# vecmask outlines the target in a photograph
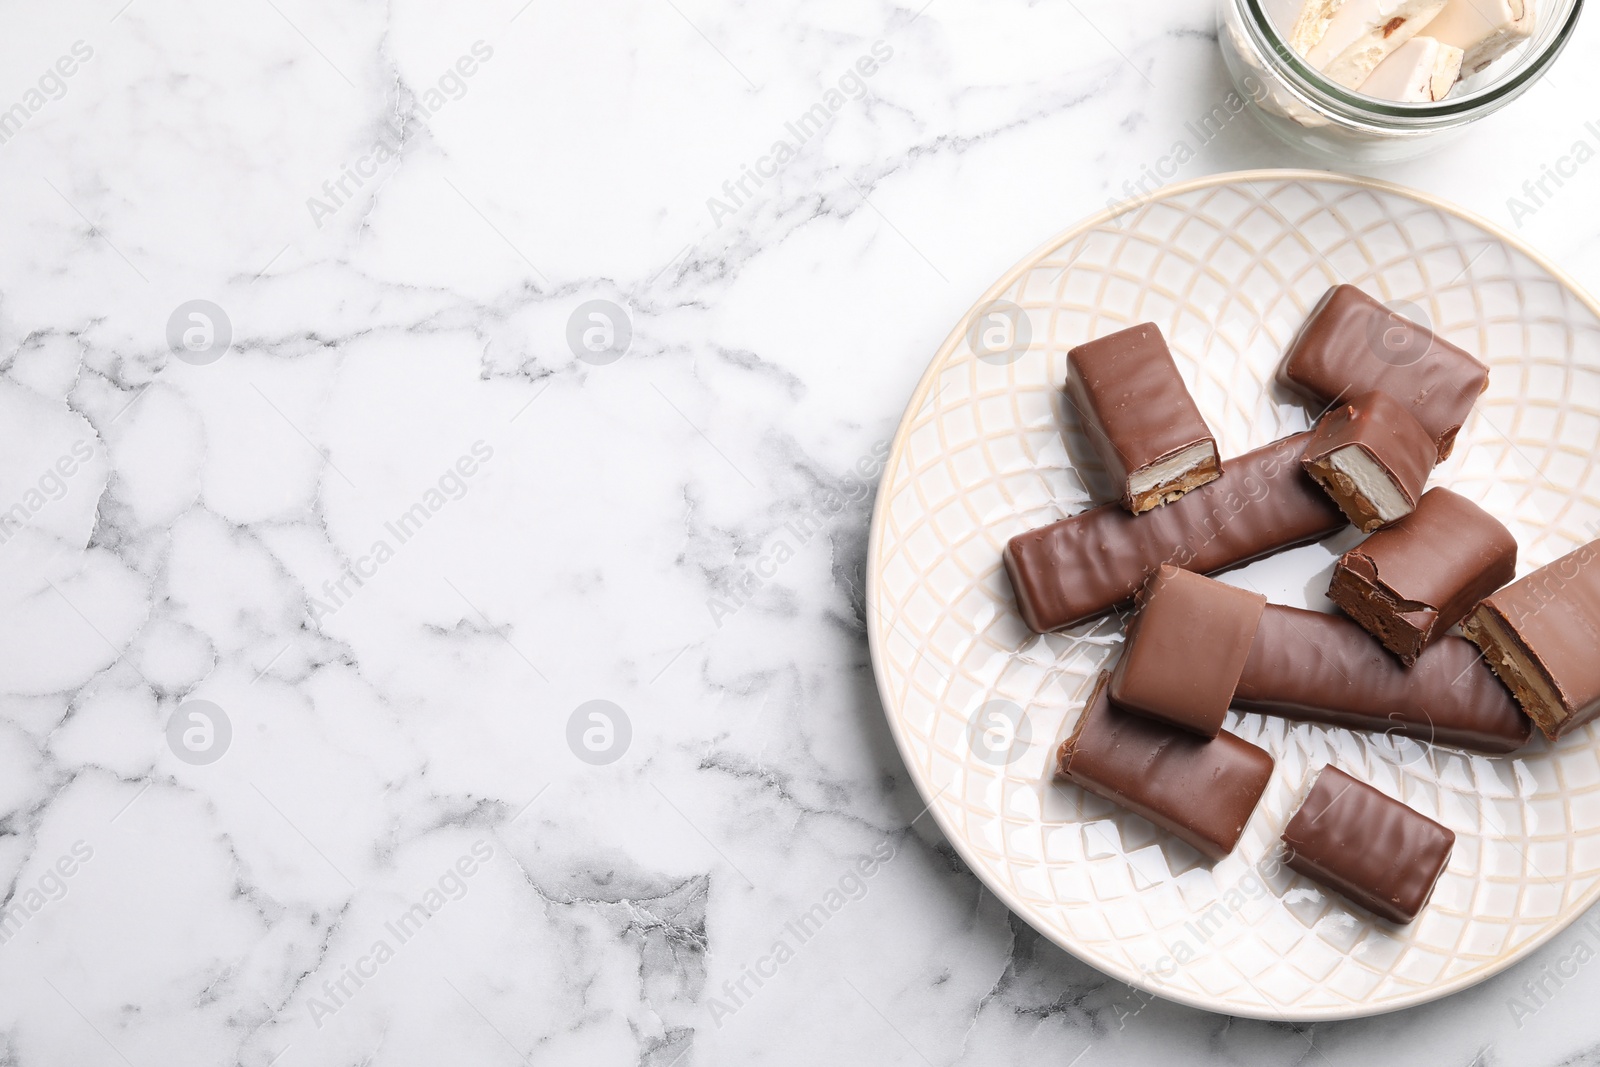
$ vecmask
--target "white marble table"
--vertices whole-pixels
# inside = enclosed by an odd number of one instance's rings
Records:
[[[1237,1021],[1145,999],[1045,943],[986,894],[928,823],[881,719],[863,636],[863,555],[876,460],[935,345],[993,277],[1048,235],[1100,207],[1185,142],[1180,178],[1244,167],[1304,164],[1243,118],[1202,144],[1188,126],[1226,92],[1208,0],[736,4],[711,0],[502,0],[471,4],[78,0],[5,6],[0,43],[0,860],[0,1063],[95,1065],[1054,1063],[1600,1063],[1599,972],[1600,924],[1574,929],[1510,972],[1452,999],[1392,1017],[1308,1027]],[[1600,25],[1591,17],[1549,83],[1432,159],[1379,171],[1508,224],[1593,290],[1600,287],[1600,164],[1587,163],[1534,214],[1513,220],[1508,200],[1581,141],[1600,147]]]

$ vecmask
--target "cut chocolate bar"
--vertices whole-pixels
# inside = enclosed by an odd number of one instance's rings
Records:
[[[1209,738],[1219,733],[1266,603],[1266,598],[1165,564],[1138,594],[1139,611],[1128,628],[1125,648],[1111,680],[1111,699],[1121,708],[1143,714]]]
[[[1465,635],[1479,646],[1493,669],[1515,694],[1522,707],[1552,741],[1600,716],[1600,541],[1592,542],[1537,570],[1486,598],[1463,623]]]
[[[1085,432],[1110,476],[1121,489],[1123,505],[1136,514],[1155,508],[1221,476],[1221,466],[1215,441],[1189,392],[1157,326],[1146,322],[1076,347],[1068,352],[1067,396],[1076,409]]]
[[[1109,672],[1102,672],[1072,735],[1062,744],[1058,757],[1058,775],[1143,817],[1181,839],[1212,860],[1221,859],[1234,849],[1271,776],[1274,761],[1266,751],[1224,731],[1209,740],[1160,722],[1113,708],[1108,697]]]
[[[1424,495],[1415,511],[1348,551],[1337,563],[1327,596],[1409,667],[1424,649],[1458,622],[1484,598],[1514,578],[1518,543],[1503,525],[1471,501],[1447,489],[1438,486]]]
[[[1162,564],[1171,563],[1198,573],[1211,573],[1240,565],[1282,549],[1317,540],[1346,526],[1345,517],[1299,466],[1309,433],[1288,437],[1231,460],[1221,478],[1151,512],[1136,517],[1117,505],[1104,505],[1010,539],[1002,557],[1024,622],[1036,632],[1051,632],[1082,622],[1128,600]]]
[[[1456,833],[1413,809],[1330,765],[1321,770],[1300,808],[1289,821],[1283,834],[1286,865],[1382,918],[1398,923],[1411,923],[1427,903],[1451,855]]]
[[[1302,460],[1305,469],[1329,494],[1353,524],[1367,534],[1412,512],[1438,457],[1434,440],[1402,403],[1376,389],[1360,395],[1326,413],[1315,428]]]
[[[1520,749],[1531,739],[1531,724],[1468,640],[1453,636],[1439,638],[1417,658],[1414,668],[1403,667],[1356,623],[1340,616],[1270,604],[1264,610],[1232,703],[1235,708],[1360,730],[1391,733],[1476,752],[1503,753]]]
[[[1324,296],[1292,343],[1278,376],[1281,384],[1326,405],[1378,388],[1402,402],[1433,438],[1441,461],[1449,456],[1457,434],[1488,381],[1488,368],[1462,349],[1435,336],[1430,330],[1400,315],[1352,285],[1338,285]]]

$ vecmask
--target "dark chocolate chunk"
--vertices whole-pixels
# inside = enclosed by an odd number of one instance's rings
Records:
[[[1480,647],[1492,668],[1515,694],[1525,711],[1551,740],[1600,717],[1600,541],[1594,541],[1533,572],[1485,599],[1462,624],[1465,634]]]
[[[1348,551],[1336,564],[1328,597],[1409,667],[1424,650],[1459,621],[1484,598],[1514,578],[1518,545],[1506,527],[1475,504],[1448,489],[1436,487],[1423,496],[1415,511]]]
[[[1062,744],[1058,758],[1058,774],[1095,794],[1129,809],[1183,840],[1211,859],[1221,859],[1234,849],[1271,776],[1274,761],[1267,752],[1225,731],[1209,740],[1165,724],[1113,708],[1108,697],[1109,672],[1102,672],[1072,735]]]
[[[1308,473],[1328,492],[1354,526],[1369,533],[1413,511],[1438,457],[1433,439],[1402,403],[1380,391],[1368,391],[1328,411],[1318,422],[1302,461]]]
[[[1427,903],[1449,859],[1456,837],[1454,832],[1422,814],[1330,765],[1323,769],[1283,833],[1288,867],[1318,882],[1378,916],[1397,923],[1411,923]]]
[[[1119,706],[1211,738],[1221,730],[1267,598],[1165,564],[1138,595],[1139,610],[1128,630],[1125,649],[1111,680],[1111,699]]]
[[[1148,511],[1220,476],[1221,468],[1215,440],[1189,393],[1158,327],[1147,322],[1070,349],[1065,393],[1076,408],[1084,430],[1111,478],[1122,488],[1122,504],[1135,514]]]
[[[1415,666],[1406,669],[1355,622],[1340,616],[1270,604],[1263,613],[1233,701],[1236,708],[1366,731],[1395,733],[1416,739],[1483,753],[1505,753],[1524,747],[1531,735],[1531,724],[1470,642],[1454,635],[1440,638],[1417,658]]]
[[[1441,460],[1450,455],[1456,435],[1488,382],[1488,368],[1465,351],[1435,336],[1429,329],[1401,316],[1352,285],[1337,285],[1324,296],[1292,343],[1278,376],[1282,384],[1326,405],[1378,388],[1405,404],[1434,440]]]
[[[1134,516],[1118,505],[1104,505],[1010,539],[1002,557],[1023,619],[1035,632],[1052,632],[1084,621],[1128,600],[1159,566],[1168,562],[1198,573],[1212,573],[1251,561],[1282,549],[1319,539],[1347,525],[1344,516],[1299,466],[1308,433],[1287,437],[1229,461],[1221,478],[1147,514]]]

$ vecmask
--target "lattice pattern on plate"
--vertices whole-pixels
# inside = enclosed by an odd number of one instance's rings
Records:
[[[1018,619],[998,556],[1008,537],[1088,507],[1098,474],[1063,432],[1065,352],[1080,341],[1149,319],[1161,327],[1226,456],[1309,426],[1310,413],[1270,384],[1283,349],[1328,286],[1347,280],[1384,299],[1411,301],[1439,332],[1491,364],[1491,387],[1435,478],[1501,515],[1519,539],[1524,572],[1600,534],[1600,318],[1593,303],[1507,236],[1395,187],[1309,172],[1265,172],[1201,180],[1074,231],[1021,264],[985,296],[1024,307],[1032,330],[1028,348],[1011,363],[975,359],[962,321],[933,362],[901,423],[876,507],[869,564],[870,632],[880,692],[902,755],[938,819],[968,861],[1003,900],[1063,947],[1120,978],[1172,999],[1238,1015],[1305,1020],[1371,1014],[1429,1000],[1489,976],[1558,932],[1600,893],[1600,739],[1594,728],[1506,759],[1473,756],[1396,739],[1232,713],[1228,728],[1270,749],[1279,765],[1236,853],[1215,866],[1143,821],[1074,788],[1050,783],[1051,760],[1100,669],[1121,644],[1119,621],[1110,617],[1061,635],[1033,636]],[[1406,929],[1376,921],[1272,862],[1273,849],[1311,771],[1331,761],[1455,828],[1459,843],[1429,908]],[[1350,534],[1258,563],[1228,576],[1281,602],[1321,608],[1332,560],[1356,538]],[[1026,737],[1000,767],[973,755],[968,725],[976,709],[1000,699],[1025,708]]]

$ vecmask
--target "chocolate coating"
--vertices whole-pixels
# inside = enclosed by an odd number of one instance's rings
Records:
[[[1373,532],[1385,523],[1374,505],[1364,497],[1352,480],[1333,466],[1333,455],[1346,448],[1358,448],[1386,473],[1409,507],[1414,509],[1438,457],[1434,440],[1404,405],[1384,392],[1374,390],[1361,394],[1327,412],[1316,425],[1302,461],[1307,471],[1327,490],[1352,523],[1364,532]]]
[[[1109,673],[1102,672],[1073,734],[1062,744],[1058,757],[1058,775],[1140,815],[1215,861],[1232,852],[1269,779],[1274,761],[1266,751],[1224,731],[1211,741],[1183,730],[1114,708],[1108,698]]]
[[[1186,386],[1157,325],[1145,322],[1076,347],[1068,352],[1067,396],[1077,410],[1084,430],[1111,478],[1123,489],[1123,505],[1137,514],[1162,504],[1174,493],[1179,494],[1215,479],[1221,473],[1215,441]],[[1209,444],[1212,456],[1193,476],[1147,493],[1135,494],[1129,476],[1196,445]]]
[[[1490,665],[1513,690],[1524,709],[1551,740],[1600,717],[1600,541],[1594,541],[1537,570],[1486,598],[1462,626],[1465,633],[1481,647]]]
[[[1164,506],[1136,517],[1117,505],[1104,505],[1012,538],[1002,556],[1023,619],[1036,633],[1058,630],[1095,617],[1130,598],[1161,565],[1169,562],[1198,573],[1214,573],[1283,549],[1319,539],[1347,525],[1342,513],[1301,469],[1299,460],[1310,434],[1289,436],[1227,462],[1223,477]]]
[[[1338,285],[1325,294],[1292,343],[1278,375],[1281,384],[1325,404],[1379,388],[1403,403],[1434,439],[1440,460],[1449,457],[1456,435],[1488,382],[1488,368],[1462,349],[1437,337],[1428,329],[1401,316],[1352,285]]]
[[[1454,832],[1422,814],[1330,765],[1321,771],[1299,810],[1290,820],[1283,834],[1287,865],[1382,918],[1398,923],[1411,923],[1427,903],[1449,859],[1456,838]]]
[[[1344,617],[1269,603],[1264,612],[1233,699],[1235,708],[1361,730],[1395,733],[1420,740],[1483,753],[1506,753],[1523,747],[1531,737],[1531,724],[1468,640],[1446,635],[1420,655],[1412,668],[1403,667],[1357,624]]]
[[[1425,494],[1412,514],[1379,531],[1345,554],[1337,563],[1327,596],[1407,665],[1414,664],[1421,652],[1458,622],[1479,602],[1515,577],[1518,543],[1505,527],[1476,504],[1447,489],[1438,486]]]
[[[1110,694],[1114,704],[1209,738],[1218,735],[1240,677],[1266,602],[1265,597],[1165,564],[1138,594],[1139,611],[1128,628],[1125,649],[1112,676]]]

